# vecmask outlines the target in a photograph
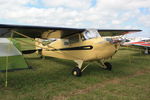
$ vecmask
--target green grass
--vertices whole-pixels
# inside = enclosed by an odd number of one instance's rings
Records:
[[[81,94],[74,96],[70,97],[69,100],[149,100],[150,98],[150,94],[149,96],[150,90],[150,83],[149,85],[150,79],[150,74],[146,73],[148,74],[141,75],[136,77],[134,77],[124,80],[119,81],[121,82],[115,83],[110,83],[105,85],[105,87],[99,87],[91,91],[86,94]]]
[[[94,63],[89,66],[83,73],[83,77],[75,77],[71,75],[72,68],[77,65],[71,61],[47,57],[44,59],[40,59],[38,55],[34,54],[30,55],[25,55],[26,60],[27,60],[29,65],[33,66],[33,69],[20,71],[10,72],[8,75],[8,86],[6,89],[4,86],[5,77],[5,73],[0,73],[0,100],[61,100],[65,99],[72,100],[142,100],[149,100],[150,87],[149,82],[150,84],[150,55],[146,55],[140,54],[138,50],[125,48],[121,48],[119,52],[114,56],[112,60],[108,60],[113,64],[113,70],[111,71],[102,70],[98,65]]]

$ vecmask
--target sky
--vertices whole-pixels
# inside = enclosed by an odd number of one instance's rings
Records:
[[[50,26],[62,27],[83,28],[88,28],[109,29],[140,29],[144,31],[138,33],[127,35],[125,36],[134,37],[150,37],[150,0],[0,0],[0,24],[10,24],[29,25]]]

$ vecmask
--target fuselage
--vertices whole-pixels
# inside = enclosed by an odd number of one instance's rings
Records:
[[[84,60],[82,61],[96,60],[107,59],[113,56],[117,51],[120,45],[121,44],[115,43],[115,44],[108,41],[105,38],[101,37],[98,37],[94,38],[86,40],[82,40],[78,42],[74,43],[71,44],[67,43],[65,39],[59,39],[53,42],[46,46],[45,46],[41,44],[37,44],[44,47],[44,49],[42,51],[42,55],[45,56],[55,57],[57,58],[73,60]]]

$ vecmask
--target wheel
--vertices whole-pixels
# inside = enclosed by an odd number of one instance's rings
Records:
[[[106,62],[104,63],[106,67],[105,70],[107,70],[111,71],[112,69],[112,65],[108,62]]]
[[[82,75],[81,69],[80,69],[77,67],[75,67],[72,71],[72,75],[77,76],[78,77]]]

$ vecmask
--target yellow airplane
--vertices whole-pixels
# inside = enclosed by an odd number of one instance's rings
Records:
[[[105,62],[105,61],[113,56],[118,50],[120,46],[120,42],[121,42],[117,37],[113,37],[111,36],[123,35],[132,32],[138,32],[142,30],[127,30],[107,29],[84,29],[73,28],[55,27],[35,26],[16,25],[12,25],[0,24],[0,37],[6,37],[17,38],[23,37],[33,39],[35,39],[35,43],[36,49],[34,50],[29,50],[21,52],[26,54],[35,52],[35,51],[42,56],[47,56],[65,59],[72,60],[76,63],[77,63],[77,67],[73,67],[72,74],[75,76],[81,76],[81,75],[84,70],[89,65],[83,66],[83,62],[90,61],[97,61],[101,66],[103,68],[106,70],[111,70],[112,66],[109,62]],[[50,39],[52,40],[50,42],[49,38]]]

